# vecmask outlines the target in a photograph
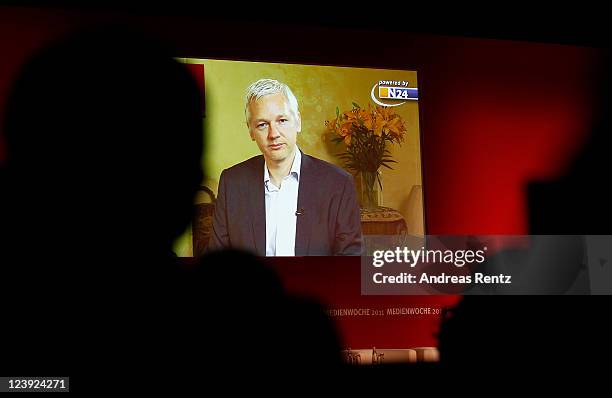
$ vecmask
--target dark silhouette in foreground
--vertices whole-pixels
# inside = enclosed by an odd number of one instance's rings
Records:
[[[192,197],[202,177],[200,164],[203,147],[201,115],[203,106],[201,95],[188,71],[152,40],[123,28],[85,31],[65,38],[35,54],[25,65],[15,83],[7,104],[4,129],[8,152],[2,175],[2,232],[4,237],[1,266],[2,278],[8,286],[2,293],[5,307],[15,309],[14,322],[3,323],[3,332],[14,343],[3,356],[2,368],[12,373],[29,374],[35,369],[40,374],[82,372],[89,374],[106,367],[119,371],[147,366],[147,361],[172,352],[166,336],[176,304],[173,297],[179,283],[170,244],[189,222]]]
[[[510,296],[465,296],[455,308],[449,310],[444,318],[439,337],[439,345],[442,369],[476,373],[481,371],[494,372],[505,368],[520,369],[520,378],[542,376],[546,370],[559,385],[575,378],[562,378],[563,372],[574,372],[579,367],[592,370],[598,362],[608,360],[612,351],[610,341],[611,328],[605,314],[609,312],[609,296],[588,296],[588,294],[601,294],[612,282],[612,274],[605,272],[606,262],[595,264],[602,269],[593,269],[593,240],[578,235],[612,234],[612,212],[607,199],[602,190],[611,173],[609,158],[606,153],[611,146],[612,121],[609,114],[612,96],[609,55],[607,55],[605,74],[598,98],[599,107],[588,143],[566,174],[556,181],[532,183],[528,188],[530,233],[552,235],[533,237],[531,250],[507,250],[496,255],[488,264],[489,270],[495,270],[495,266],[503,263],[522,268],[518,270],[520,284],[498,293],[517,294]],[[608,257],[611,246],[608,238]],[[574,295],[565,298],[558,295]]]
[[[317,371],[340,366],[340,347],[330,322],[318,305],[286,295],[276,275],[251,255],[236,252],[214,253],[189,266],[179,264],[171,251],[174,240],[187,228],[192,216],[194,195],[202,179],[201,160],[203,143],[201,94],[186,68],[173,59],[170,52],[152,40],[120,27],[79,32],[39,52],[24,66],[8,101],[4,130],[9,153],[0,175],[3,194],[0,199],[3,242],[0,261],[2,300],[6,313],[12,314],[0,327],[7,344],[0,360],[3,374],[68,374],[93,383],[99,382],[100,372],[124,375],[148,374],[158,386],[174,387],[176,380],[168,376],[183,376],[181,383],[198,383],[213,370],[230,374],[257,370],[307,368]],[[114,382],[140,388],[145,385],[122,378]]]

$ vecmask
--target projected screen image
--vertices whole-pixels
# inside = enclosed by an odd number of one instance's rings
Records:
[[[356,255],[363,253],[363,235],[424,235],[424,209],[423,204],[417,71],[185,58],[178,58],[193,71],[205,94],[204,120],[206,147],[203,163],[205,178],[196,202],[193,224],[175,244],[175,252],[182,257],[198,256],[209,250],[229,247],[247,250],[261,256]]]

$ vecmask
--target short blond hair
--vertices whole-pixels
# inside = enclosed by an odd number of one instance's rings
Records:
[[[245,98],[245,117],[248,126],[250,116],[248,107],[251,101],[255,101],[258,100],[264,96],[278,93],[282,93],[286,99],[289,105],[291,111],[296,118],[299,114],[299,108],[297,99],[288,85],[273,79],[259,79],[253,83],[247,88]]]

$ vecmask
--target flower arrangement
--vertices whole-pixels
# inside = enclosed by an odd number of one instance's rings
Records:
[[[338,155],[344,162],[346,168],[362,174],[367,196],[366,208],[375,204],[374,196],[374,184],[377,180],[382,191],[382,185],[378,169],[382,166],[391,169],[390,163],[398,163],[391,158],[390,152],[387,148],[387,143],[400,145],[404,140],[406,129],[404,121],[400,115],[396,114],[391,107],[378,106],[372,107],[369,103],[367,110],[361,107],[354,101],[352,109],[341,113],[337,106],[336,111],[336,119],[324,121],[328,131],[332,136],[332,141],[339,144],[343,142],[346,146],[346,151]]]

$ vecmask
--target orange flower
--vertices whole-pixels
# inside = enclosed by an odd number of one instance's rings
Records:
[[[397,116],[387,123],[388,131],[392,134],[396,136],[397,138],[401,138],[402,134],[402,133],[406,131],[406,129],[400,117],[398,116]]]
[[[339,136],[344,137],[344,140],[345,144],[349,145],[351,141],[352,127],[352,122],[350,121],[344,121],[340,126],[339,130],[337,132]]]
[[[392,108],[388,107],[378,106],[376,108],[376,112],[382,119],[386,121],[390,119],[393,115],[394,116]]]
[[[363,109],[359,109],[357,113],[358,119],[364,121],[367,119],[371,118],[371,112],[370,112],[367,110]]]
[[[396,142],[401,145],[406,129],[402,117],[396,114],[392,107],[374,106],[368,104],[367,108],[362,108],[354,102],[351,110],[342,112],[336,107],[336,118],[325,123],[330,133],[334,136],[333,140],[337,143],[342,142],[346,145],[346,153],[343,158],[348,168],[357,171],[369,170],[374,166],[378,167],[383,166],[390,168],[389,163],[394,162],[387,157],[386,143]]]
[[[330,121],[325,121],[325,125],[328,129],[330,133],[336,133],[337,135],[338,122],[338,118],[337,118]]]
[[[373,127],[374,134],[375,134],[380,137],[382,134],[386,126],[386,121],[381,117],[377,117],[375,121],[375,123]]]
[[[363,119],[362,118],[364,127],[367,129],[371,131],[375,128],[373,128],[374,122],[377,120],[371,115],[373,114],[369,112],[365,112]]]
[[[359,113],[354,110],[350,110],[352,111],[347,111],[343,112],[343,117],[344,119],[352,122],[353,121],[357,120],[358,114]]]

